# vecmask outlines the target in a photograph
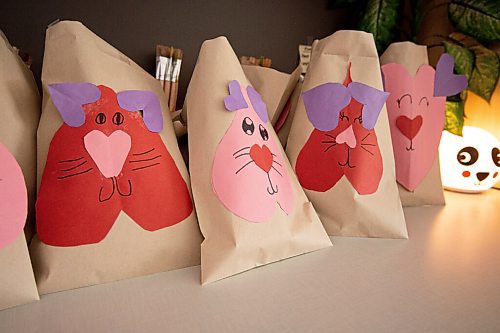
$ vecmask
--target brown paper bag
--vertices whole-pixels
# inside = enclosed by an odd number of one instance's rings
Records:
[[[0,177],[1,181],[0,194],[0,310],[39,299],[23,229],[25,225],[29,211],[33,211],[35,187],[36,141],[36,128],[39,116],[40,99],[36,85],[32,74],[22,61],[8,41],[4,34],[0,30],[0,108],[1,112],[0,133]]]
[[[189,190],[188,174],[177,145],[167,104],[160,83],[128,58],[94,34],[80,23],[67,21],[55,24],[47,29],[42,79],[44,95],[42,115],[38,131],[38,176],[39,188],[36,208],[38,233],[30,247],[39,289],[42,294],[175,269],[198,264],[201,239]]]
[[[294,118],[287,146],[287,153],[301,183],[319,215],[329,235],[399,238],[407,238],[407,231],[395,180],[394,161],[386,110],[384,104],[387,95],[383,90],[378,57],[372,34],[356,31],[340,31],[322,40],[315,42],[307,75],[303,84],[302,93]]]
[[[203,43],[188,90],[185,107],[187,111],[190,164],[193,191],[201,230],[206,239],[202,244],[202,283],[208,283],[266,264],[326,247],[331,244],[311,204],[307,199],[296,179],[269,121],[265,104],[260,96],[247,80],[235,54],[226,38],[220,37]]]
[[[438,110],[432,102],[429,106],[425,99],[418,107],[416,103],[425,97],[429,102],[433,100],[432,92],[434,85],[434,75],[431,75],[432,80],[428,80],[424,71],[429,68],[428,63],[427,47],[409,42],[392,43],[380,58],[386,85],[388,80],[394,80],[394,86],[398,91],[390,92],[395,103],[392,107],[399,117],[390,118],[395,122],[391,126],[394,152],[397,171],[400,169],[401,176],[396,175],[403,178],[398,183],[398,187],[402,204],[404,206],[437,205],[444,205],[445,203],[439,165],[438,150],[439,139],[441,134],[441,125],[444,121],[444,101]],[[402,88],[406,85],[402,80],[406,75],[410,75],[413,79],[412,83],[419,81],[424,82],[428,96],[424,96],[414,87]],[[398,166],[398,157],[408,160],[402,162],[407,162],[410,158],[409,154],[414,154],[416,149],[423,149],[422,153],[428,155],[421,158],[420,151],[415,152],[419,155],[411,157],[410,167]],[[418,184],[412,191],[399,184],[408,182],[408,173],[412,173],[411,180],[415,179]],[[412,113],[409,108],[414,107],[415,115],[408,117],[402,113],[401,108],[408,108],[408,113]],[[417,133],[405,133],[411,130],[412,125],[420,127]],[[400,98],[406,94],[406,99],[412,98],[416,102],[410,104]],[[408,170],[419,167],[426,170],[425,174],[416,170]],[[384,67],[388,64],[398,64],[403,67],[397,66],[393,68]],[[420,146],[413,144],[417,139]],[[404,134],[414,138],[409,140]],[[392,71],[386,74],[383,69]],[[434,135],[434,140],[428,139]],[[412,148],[406,147],[411,143]],[[440,117],[440,121],[433,118]],[[405,145],[399,145],[402,141]]]

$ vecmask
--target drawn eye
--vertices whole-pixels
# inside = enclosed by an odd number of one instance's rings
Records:
[[[261,124],[260,123],[259,128],[260,134],[263,140],[265,141],[269,140],[267,139],[269,138],[268,133],[265,127]]]
[[[428,106],[429,106],[429,102],[427,98],[427,96],[426,98],[425,96],[421,98],[419,102],[419,104],[420,106],[425,99],[425,105]]]
[[[355,123],[356,121],[356,120],[360,123],[358,124],[362,124],[363,123],[362,119],[362,115],[360,115],[360,116],[355,118],[354,121]]]
[[[104,124],[106,121],[106,117],[104,113],[100,113],[96,115],[95,122],[98,124]]]
[[[346,120],[349,121],[349,117],[347,116],[342,112],[340,114],[340,120],[342,121]]]
[[[494,163],[497,167],[500,167],[500,149],[495,147],[495,148],[492,149],[492,159]]]
[[[468,166],[472,165],[473,164],[478,160],[479,154],[477,150],[473,147],[468,146],[462,149],[458,152],[457,157],[458,162],[463,165]]]
[[[252,135],[254,133],[255,127],[254,123],[253,122],[249,117],[245,117],[243,120],[242,124],[242,128],[244,132],[248,135]]]
[[[116,112],[113,116],[112,120],[115,125],[121,125],[123,123],[124,119],[124,117],[122,113],[118,112]]]

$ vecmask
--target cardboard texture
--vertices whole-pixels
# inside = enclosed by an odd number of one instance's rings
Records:
[[[408,237],[401,204],[399,199],[395,177],[394,160],[386,108],[383,106],[373,129],[361,131],[363,126],[365,107],[373,106],[373,103],[363,102],[361,97],[352,94],[354,98],[344,111],[339,113],[339,124],[349,122],[351,127],[346,128],[342,140],[335,145],[342,145],[346,151],[353,150],[359,145],[360,147],[367,134],[373,142],[366,149],[375,149],[371,154],[367,151],[362,156],[360,151],[358,161],[363,169],[375,156],[378,149],[382,162],[382,169],[376,190],[370,194],[361,194],[374,190],[363,186],[367,182],[362,182],[353,187],[351,182],[361,178],[357,176],[348,178],[342,175],[327,191],[304,190],[314,206],[329,235],[369,237],[402,238]],[[383,90],[379,61],[372,35],[364,32],[354,31],[339,31],[324,39],[315,42],[307,75],[301,91],[305,92],[326,83],[348,84],[348,72],[352,81],[363,84],[379,91]],[[314,128],[307,114],[303,96],[301,96],[295,114],[287,145],[287,151],[291,164],[296,168],[299,155],[304,148],[309,151],[305,144],[318,130]],[[321,155],[330,153],[323,149],[316,154],[318,161],[309,161],[311,167],[326,169],[323,175],[328,176],[328,168],[332,167],[332,171],[341,164],[345,173],[348,167],[351,171],[357,166],[344,163],[334,163],[336,156],[326,159]],[[348,133],[352,126],[356,141],[349,139]],[[355,115],[357,120],[343,118],[350,114]],[[363,133],[369,131],[364,137],[357,137],[358,133]],[[320,158],[331,165],[321,164]],[[336,141],[335,137],[329,141]],[[315,158],[313,153],[310,158]]]
[[[433,151],[426,152],[426,154],[431,156],[426,173],[413,191],[410,191],[402,185],[398,184],[398,188],[401,200],[403,206],[440,205],[445,205],[445,203],[439,165],[438,144],[428,146],[433,142],[428,142],[421,145],[424,149],[436,149]],[[387,64],[394,63],[402,65],[413,79],[416,76],[419,69],[422,65],[428,65],[428,58],[426,46],[418,45],[410,42],[392,43],[380,58],[380,62],[382,66]],[[442,120],[433,120],[442,123],[444,120],[444,108],[442,114],[428,115],[433,118],[437,117]],[[392,134],[393,140],[406,141],[404,137],[398,136],[398,133]],[[414,163],[425,163],[417,158],[416,160],[410,160]],[[430,88],[434,87],[434,82],[427,82]],[[433,126],[433,122],[428,119],[429,126]],[[441,130],[437,131],[438,139],[441,135]],[[399,143],[395,143],[394,149],[397,149]],[[445,98],[440,97],[443,101],[443,109]],[[409,173],[410,170],[403,170]],[[423,118],[423,123],[427,120]],[[436,142],[439,143],[439,138]],[[398,158],[395,162],[398,163]]]
[[[229,94],[228,84],[235,79],[244,89],[250,85],[233,50],[225,36],[203,42],[189,87],[184,109],[187,110],[190,165],[193,193],[201,230],[205,238],[202,244],[202,272],[201,279],[203,284],[211,282],[266,264],[326,247],[331,246],[331,242],[324,230],[311,204],[304,194],[279,144],[278,139],[269,122],[264,122],[254,111],[256,104],[245,97],[246,104],[253,104],[246,109],[228,111],[223,102]],[[214,160],[219,145],[224,145],[224,137],[237,126],[240,128],[240,136],[254,136],[261,153],[267,148],[273,154],[282,157],[283,165],[292,188],[294,204],[290,209],[281,209],[278,204],[274,204],[274,213],[268,220],[257,223],[241,218],[226,208],[215,192],[212,182]],[[260,195],[270,200],[275,200],[262,184],[263,178],[267,183],[267,176],[280,177],[261,169],[260,175],[253,173],[255,186],[259,187]],[[242,112],[253,119],[254,130],[250,129],[251,122],[232,125]],[[231,187],[245,193],[246,188],[233,183]],[[274,145],[260,145],[258,140],[273,141]],[[264,168],[265,161],[260,161],[260,166],[255,163],[252,168]],[[248,179],[242,179],[248,187]],[[266,183],[267,189],[274,187]],[[254,206],[253,210],[258,210],[259,206]]]
[[[191,197],[174,192],[169,181],[163,179],[165,163],[135,173],[128,169],[135,154],[144,153],[141,149],[154,143],[153,147],[163,150],[162,158],[172,161],[172,169],[179,173],[185,188],[189,188],[188,173],[178,148],[167,105],[160,83],[129,59],[78,22],[64,21],[51,26],[47,30],[42,81],[44,94],[42,115],[38,132],[38,185],[41,193],[45,187],[48,200],[37,202],[37,211],[43,214],[42,228],[44,237],[35,237],[30,247],[39,290],[42,294],[160,272],[199,264],[201,236],[193,208],[185,219],[171,226],[160,225],[165,212],[156,208],[161,205],[167,210],[174,212],[187,204],[191,205]],[[96,101],[92,98],[74,110],[86,114],[82,125],[75,124],[72,118],[67,119],[61,109],[60,99],[54,98],[48,90],[49,85],[62,83],[90,83],[80,92],[87,97],[101,97]],[[92,170],[82,175],[64,178],[55,168],[58,154],[65,151],[65,147],[75,147],[69,152],[81,153]],[[119,175],[120,153],[131,139],[130,152]],[[59,89],[78,106],[78,91]],[[51,189],[65,199],[61,205],[51,204]],[[41,240],[57,227],[60,234],[46,244]],[[105,224],[109,227],[94,237],[92,224]],[[60,181],[73,179],[66,187],[48,180],[58,176],[63,177]],[[97,156],[96,145],[106,148],[111,157]],[[85,136],[94,130],[100,130],[104,135]],[[95,90],[100,85],[98,96],[94,96],[85,89]],[[122,149],[115,150],[108,147],[119,142]],[[81,233],[64,232],[73,228],[81,228]],[[156,179],[156,190],[146,185]],[[113,131],[104,125],[113,121]],[[155,215],[158,221],[152,222],[148,215]],[[83,226],[84,217],[93,223]],[[178,201],[165,199],[168,193]],[[68,205],[75,208],[73,218]],[[78,186],[74,179],[84,183]],[[72,103],[65,104],[73,109]],[[51,220],[51,209],[54,213]]]
[[[30,302],[39,299],[23,229],[29,211],[26,232],[28,239],[31,232],[34,203],[36,171],[36,128],[39,116],[40,99],[36,85],[32,74],[9,43],[4,34],[0,31],[0,108],[1,112],[0,131],[0,154],[1,158],[0,175],[3,184],[0,188],[2,201],[0,208],[0,309],[6,308]]]

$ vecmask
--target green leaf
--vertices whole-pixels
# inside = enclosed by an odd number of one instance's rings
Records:
[[[466,76],[469,81],[472,73],[475,57],[473,53],[466,48],[458,44],[452,42],[444,41],[443,44],[444,44],[445,52],[453,56],[455,60],[455,71],[459,74],[467,75]]]
[[[449,42],[464,48],[468,49],[474,58],[473,61],[472,70],[469,76],[468,89],[472,91],[484,99],[489,102],[494,91],[500,74],[500,60],[498,55],[494,52],[488,49],[482,45],[473,38],[459,33],[452,33],[449,37]],[[460,70],[468,71],[468,65],[464,64],[466,60],[455,69]],[[456,52],[457,48],[451,52]]]
[[[398,0],[368,0],[363,14],[359,24],[359,29],[373,34],[377,49],[381,53],[383,52],[393,39],[398,23],[399,14],[401,9],[402,1]]]
[[[446,101],[445,120],[445,124],[444,129],[456,135],[462,136],[462,131],[464,124],[464,102],[462,101],[457,102],[451,101]]]
[[[458,30],[469,35],[471,35],[481,40],[490,41],[500,41],[500,1],[496,0],[452,0],[449,5],[448,10],[450,19]]]

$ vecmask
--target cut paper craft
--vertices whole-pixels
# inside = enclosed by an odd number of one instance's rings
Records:
[[[230,81],[229,88],[231,100],[240,93],[243,98],[239,105],[243,105],[243,101],[247,107],[235,110],[228,106],[228,100],[226,96],[225,104],[228,111],[236,111],[236,114],[229,128],[219,144],[215,155],[212,172],[212,184],[214,192],[226,208],[234,214],[250,222],[264,222],[270,219],[274,213],[277,205],[287,214],[291,213],[294,206],[293,192],[282,155],[273,137],[269,135],[267,124],[267,113],[260,95],[252,88],[243,89],[237,81]],[[234,87],[238,84],[238,92]],[[256,109],[261,109],[258,113]]]
[[[301,185],[307,189],[320,192],[329,191],[344,175],[360,195],[373,194],[378,188],[383,170],[383,165],[376,134],[373,129],[388,94],[363,84],[351,81],[349,68],[344,84],[332,83],[323,84],[303,93],[304,103],[308,117],[315,128],[304,146],[299,153],[296,164],[296,172]]]
[[[105,238],[122,210],[145,230],[152,231],[171,226],[182,221],[192,213],[192,203],[186,184],[157,131],[162,118],[159,101],[153,101],[151,92],[127,91],[117,93],[105,86],[98,86],[99,96],[97,100],[88,102],[77,95],[82,86],[88,90],[91,84],[65,83],[49,86],[49,91],[55,91],[50,87],[57,86],[57,91],[65,90],[64,103],[58,100],[61,95],[50,95],[61,116],[70,112],[81,112],[85,118],[84,124],[78,127],[72,127],[65,123],[58,130],[51,141],[36,206],[38,238],[46,244],[56,246],[74,246],[97,243]],[[68,102],[69,95],[75,97],[74,103],[81,103],[80,109]],[[59,109],[69,105],[71,111]],[[143,117],[136,111],[143,110]]]
[[[437,72],[429,65],[421,65],[413,78],[404,67],[396,63],[390,63],[382,66],[385,90],[390,93],[387,103],[387,107],[395,160],[397,182],[410,191],[414,191],[428,174],[437,156],[438,148],[444,123],[445,111],[446,94],[454,95],[458,93],[457,89],[464,89],[467,84],[465,76],[453,75],[453,57],[443,53],[438,63]],[[450,68],[450,57],[452,62]],[[463,81],[465,77],[465,87]]]
[[[0,143],[0,233],[0,249],[10,244],[19,237],[23,230],[26,221],[28,204],[27,199],[27,191],[23,174],[21,169],[16,160],[7,149],[5,146]]]

